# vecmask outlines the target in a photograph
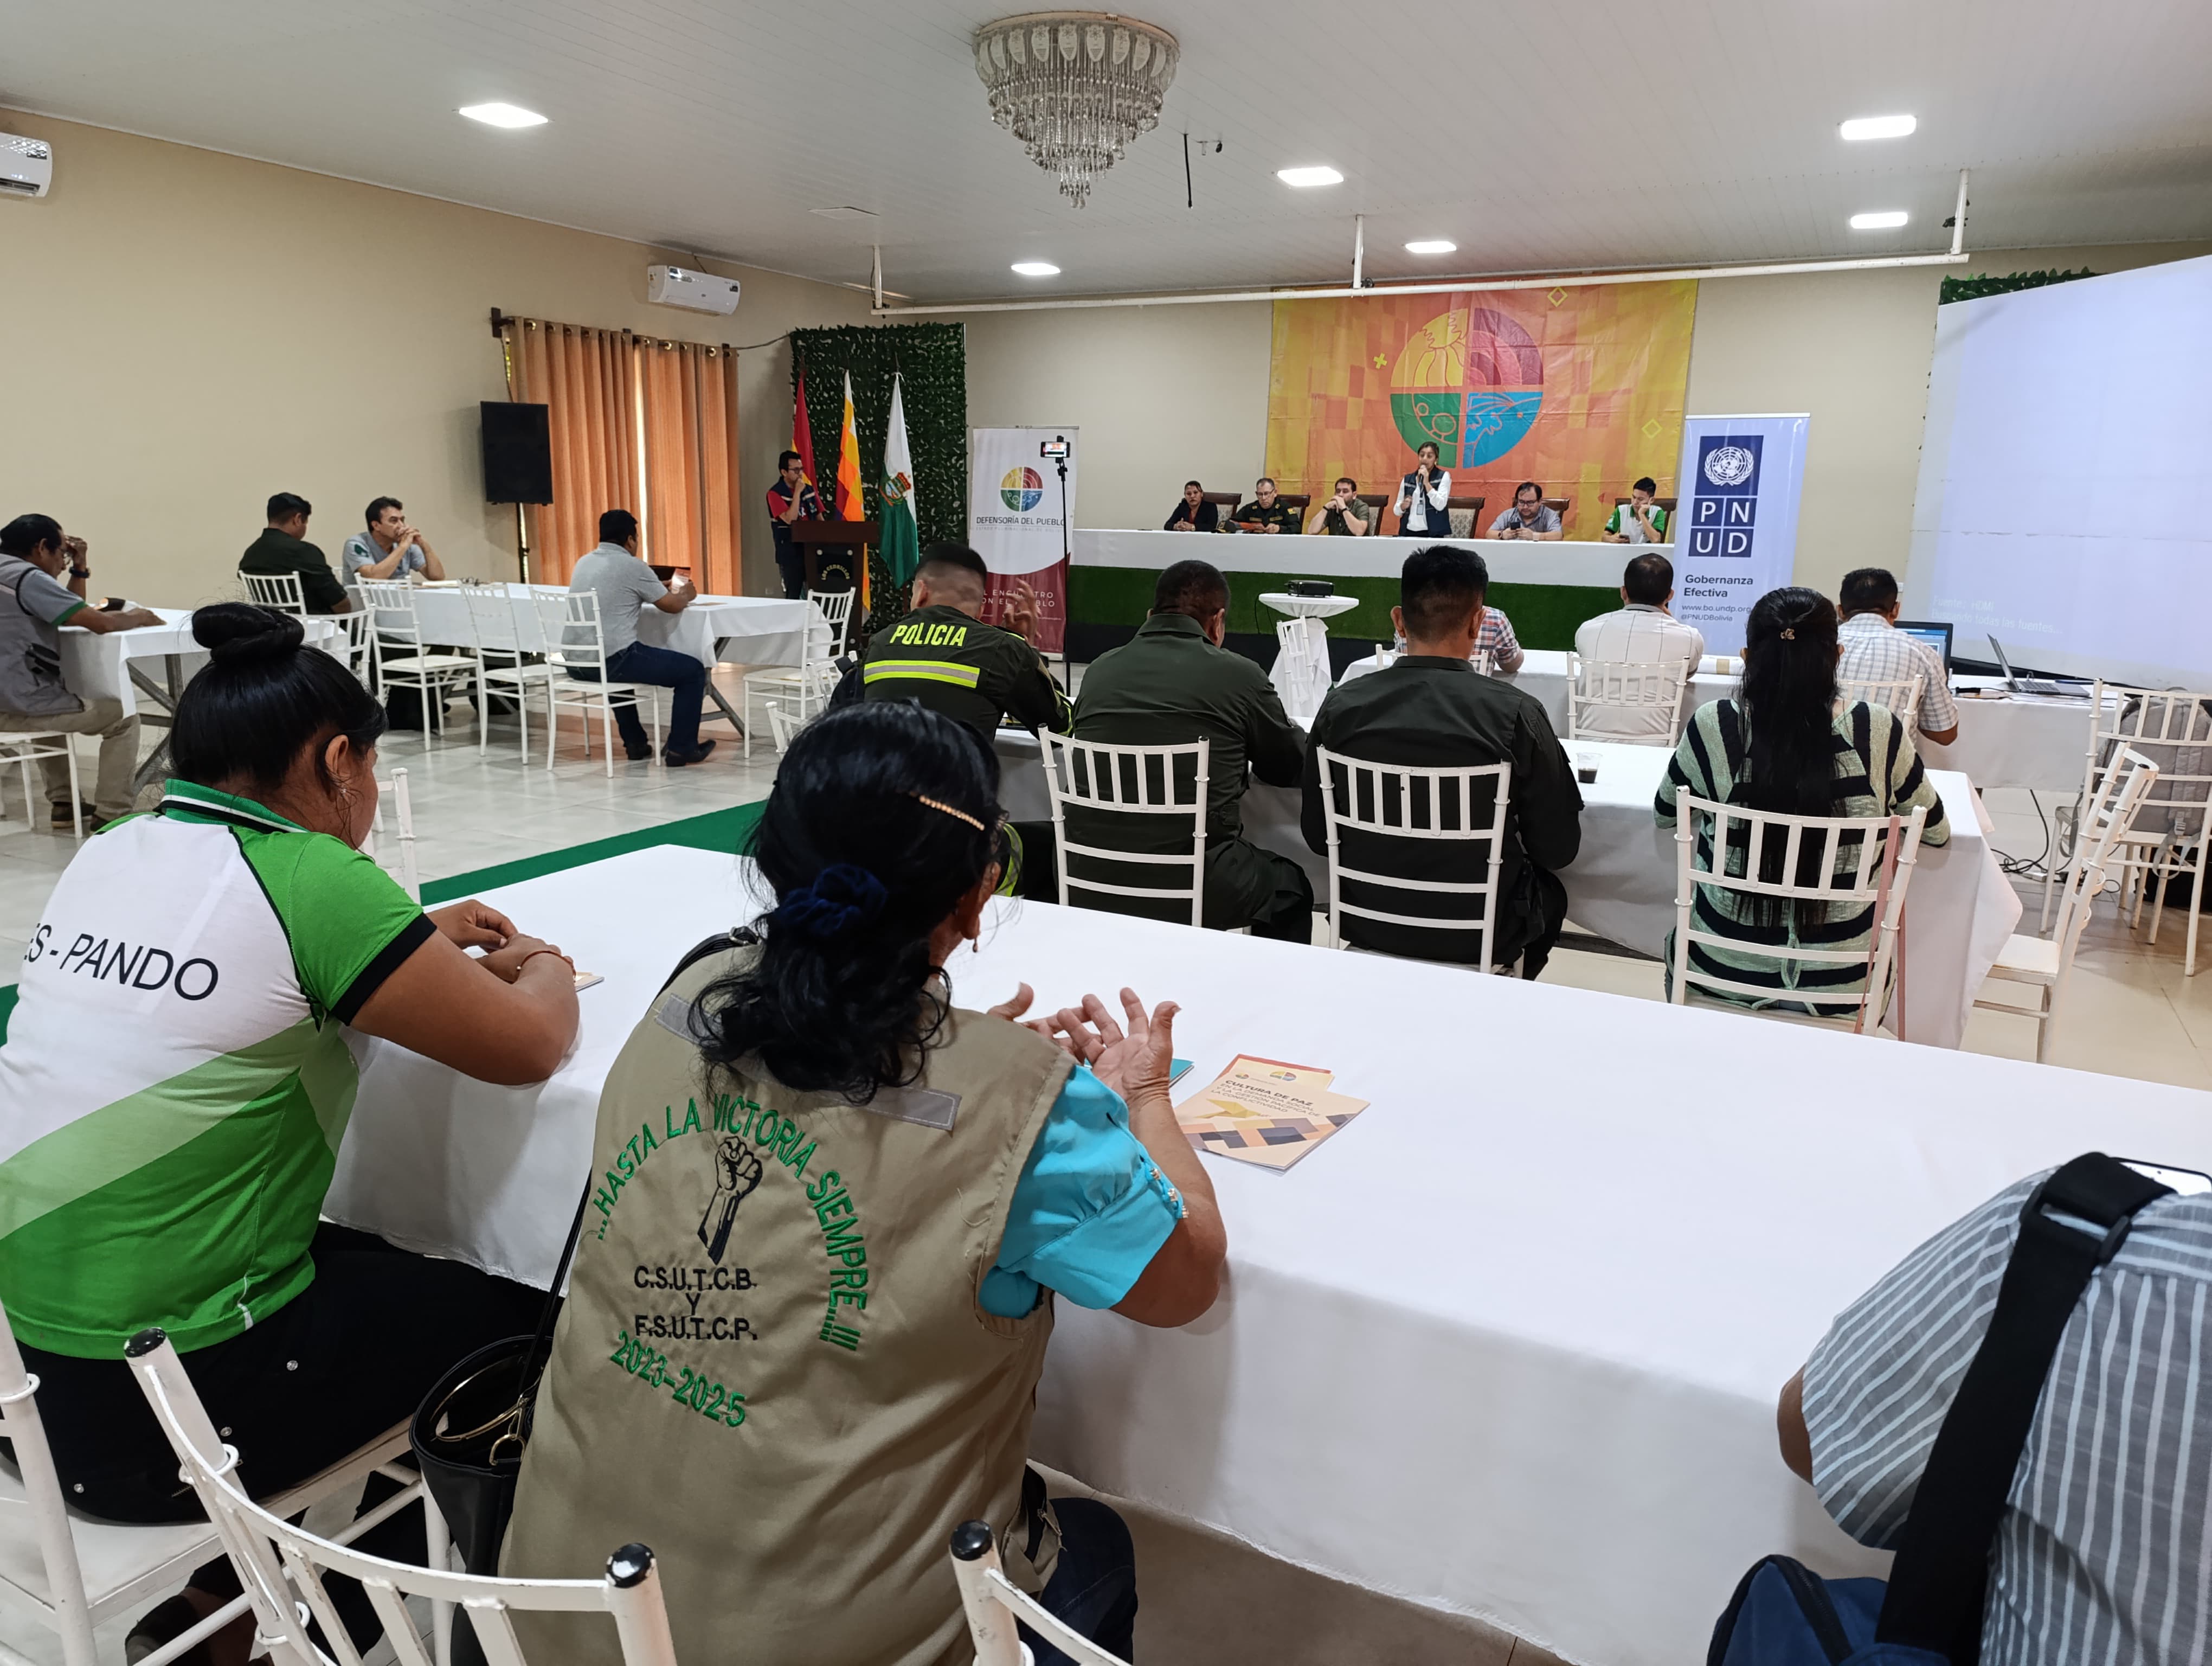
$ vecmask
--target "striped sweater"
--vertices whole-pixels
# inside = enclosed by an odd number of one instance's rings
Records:
[[[1863,971],[1855,967],[1780,959],[1750,951],[1760,943],[1837,949],[1865,948],[1872,931],[1872,909],[1801,903],[1792,918],[1762,925],[1749,916],[1748,900],[1740,893],[1700,885],[1693,907],[1696,928],[1745,943],[1742,952],[1692,943],[1692,967],[1731,981],[1772,988],[1776,996],[1757,1000],[1701,990],[1711,998],[1796,1011],[1833,1012],[1786,999],[1786,991],[1846,995],[1863,988]],[[1835,800],[1829,814],[1873,818],[1926,807],[1923,844],[1942,845],[1950,836],[1944,810],[1905,729],[1886,708],[1855,702],[1838,715],[1833,728]],[[1735,700],[1721,700],[1698,708],[1686,730],[1655,799],[1655,814],[1661,827],[1675,826],[1678,794],[1738,803],[1742,776],[1747,769],[1748,737],[1742,707]],[[1708,817],[1695,829],[1698,866],[1711,865],[1712,833]],[[1745,873],[1745,852],[1730,849],[1724,870],[1733,876]],[[1838,866],[1848,872],[1856,852],[1841,841]],[[1673,964],[1673,935],[1669,933],[1667,963]]]

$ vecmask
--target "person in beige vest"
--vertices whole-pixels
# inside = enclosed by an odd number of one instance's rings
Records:
[[[1095,1500],[1046,1501],[1024,1459],[1055,1296],[1158,1326],[1188,1324],[1217,1297],[1226,1243],[1209,1178],[1176,1125],[1167,1096],[1173,1005],[1148,1013],[1125,989],[1126,1031],[1100,1000],[1025,1025],[1029,986],[987,1012],[954,1006],[949,969],[962,942],[975,940],[1006,856],[994,760],[957,723],[908,702],[834,709],[802,731],[782,761],[750,851],[777,905],[757,921],[692,952],[638,1025],[609,1076],[600,1104],[582,1235],[538,1407],[501,1567],[507,1575],[594,1577],[611,1542],[645,1542],[659,1560],[679,1661],[788,1666],[957,1666],[973,1657],[946,1549],[954,1527],[976,1517],[997,1526],[1007,1568],[1068,1625],[1127,1657],[1137,1604],[1127,1528]],[[536,1666],[614,1666],[612,1630],[546,1622],[525,1637]],[[1067,1657],[1028,1636],[1040,1666]]]

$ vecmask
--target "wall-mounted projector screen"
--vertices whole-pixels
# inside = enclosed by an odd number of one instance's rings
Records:
[[[2162,687],[2212,685],[2212,257],[2203,258],[1940,307],[1906,586],[1906,617],[1954,623],[1955,653],[1988,659],[1987,635],[1998,638],[2016,666]]]

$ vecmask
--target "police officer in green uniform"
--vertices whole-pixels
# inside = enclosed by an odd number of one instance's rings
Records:
[[[1244,839],[1241,813],[1248,764],[1263,783],[1286,787],[1300,781],[1306,753],[1306,736],[1285,714],[1276,690],[1256,662],[1223,648],[1230,587],[1218,569],[1194,559],[1174,563],[1158,579],[1152,613],[1132,641],[1091,662],[1080,689],[1073,733],[1081,741],[1154,746],[1208,740],[1207,842],[1201,923],[1217,930],[1249,926],[1255,935],[1304,943],[1310,941],[1313,900],[1310,882],[1298,862]],[[1189,850],[1187,833],[1132,829],[1132,821],[1165,822],[1170,818],[1106,815],[1067,812],[1067,836],[1073,842],[1158,854]],[[1121,866],[1079,857],[1071,872],[1109,884],[1179,884],[1181,871],[1150,864]],[[1161,909],[1092,892],[1123,912],[1165,915]]]
[[[1279,497],[1277,483],[1273,478],[1263,477],[1255,483],[1255,500],[1238,508],[1231,519],[1240,532],[1294,534],[1300,531],[1298,511]]]
[[[1028,639],[1035,629],[1035,602],[1024,591],[1018,593],[1007,610],[1011,629],[985,623],[978,617],[988,589],[988,569],[975,550],[941,543],[927,550],[915,581],[912,611],[872,635],[860,666],[841,684],[832,705],[852,701],[913,700],[963,725],[989,749],[1001,721],[1008,715],[1030,731],[1068,732],[1072,714],[1068,700]]]

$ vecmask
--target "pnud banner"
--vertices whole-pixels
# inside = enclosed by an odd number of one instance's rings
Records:
[[[1673,528],[1676,598],[1671,611],[1702,629],[1710,653],[1740,654],[1748,611],[1760,594],[1791,583],[1809,416],[1798,415],[1690,416],[1685,418],[1679,477],[1683,490]]]

